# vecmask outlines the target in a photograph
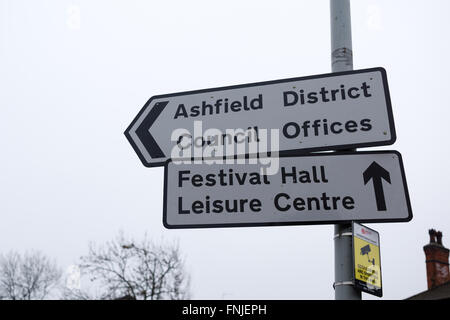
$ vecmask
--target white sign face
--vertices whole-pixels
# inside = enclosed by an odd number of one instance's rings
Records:
[[[379,241],[379,233],[358,223],[353,223],[353,228],[352,226],[353,234],[354,238],[355,236],[367,242],[368,243],[378,247],[380,246]]]
[[[354,221],[367,222],[398,222],[413,219],[401,157],[397,151],[333,153],[276,158],[271,161],[278,161],[278,171],[272,175],[265,175],[261,165],[237,164],[228,165],[224,164],[176,164],[168,162],[165,169],[165,185],[163,221],[166,228],[229,227],[310,224],[331,224]]]
[[[155,96],[148,101],[124,133],[145,166],[162,166],[167,159],[197,159],[260,153],[266,151],[280,151],[280,156],[316,151],[346,149],[393,144],[396,138],[386,74],[383,68],[368,69],[273,81],[171,94]],[[258,148],[236,149],[234,145],[256,143]],[[211,146],[215,146],[214,155],[210,153]]]

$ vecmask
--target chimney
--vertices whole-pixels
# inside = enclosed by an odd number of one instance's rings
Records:
[[[442,243],[442,233],[431,228],[429,231],[430,243],[424,246],[424,250],[426,258],[427,280],[428,286],[428,290],[450,281],[449,262],[449,249],[445,248]]]

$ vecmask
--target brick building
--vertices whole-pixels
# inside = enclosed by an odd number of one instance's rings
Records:
[[[424,247],[427,276],[428,290],[415,295],[406,300],[431,300],[450,299],[450,283],[449,260],[449,250],[443,246],[442,239],[442,233],[433,229],[429,230],[430,240],[429,244],[425,245]]]

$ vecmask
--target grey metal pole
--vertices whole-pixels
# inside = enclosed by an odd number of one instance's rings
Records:
[[[332,72],[336,72],[353,70],[353,57],[352,48],[351,25],[350,0],[330,0],[331,49],[331,54]],[[361,292],[353,286],[352,228],[352,224],[336,224],[334,227],[335,281],[333,285],[335,292],[335,300],[361,300]]]
[[[352,38],[351,33],[350,0],[330,0],[330,14],[331,36],[331,52],[332,72],[353,70]]]

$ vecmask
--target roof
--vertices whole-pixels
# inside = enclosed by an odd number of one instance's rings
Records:
[[[405,300],[432,300],[449,299],[450,297],[450,281],[443,284],[415,295],[408,298]]]

